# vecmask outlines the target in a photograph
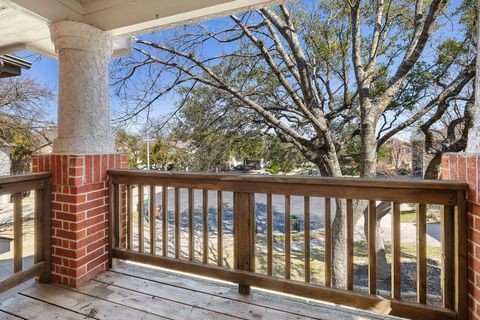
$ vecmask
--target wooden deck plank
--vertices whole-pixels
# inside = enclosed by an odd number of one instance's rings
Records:
[[[37,320],[49,320],[53,319],[72,320],[85,320],[86,315],[70,311],[54,305],[25,296],[18,294],[0,303],[0,310],[4,312],[8,312],[9,314],[13,314],[22,319]],[[13,317],[10,319],[19,319],[14,317]]]
[[[208,279],[195,277],[141,266],[132,264],[119,264],[111,271],[115,273],[120,273],[136,277],[140,276],[149,280],[177,287],[181,287],[187,289],[221,297],[234,301],[244,302],[255,305],[300,315],[316,319],[329,320],[348,319],[392,319],[388,316],[375,314],[367,311],[359,310],[354,310],[330,304],[309,300],[294,297],[267,293],[257,290],[253,291],[251,295],[246,296],[238,293],[236,285],[225,282],[220,282]]]
[[[319,302],[257,290],[247,296],[238,293],[236,285],[153,268],[131,264],[117,264],[114,269],[101,274],[78,289],[74,289],[52,284],[33,284],[28,287],[22,287],[21,292],[10,296],[0,303],[0,319],[27,320],[65,319],[69,320],[88,319],[151,320],[155,319],[192,320],[208,319],[217,320],[226,319],[265,320],[302,319],[333,320],[344,319],[348,320],[359,319],[369,320],[374,319],[399,319],[396,318]]]
[[[2,311],[0,311],[0,319],[7,320],[15,320],[22,319],[22,318],[12,315],[9,314]]]
[[[142,266],[133,264],[119,264],[110,271],[130,275],[134,277],[138,276],[145,277],[152,281],[158,282],[202,292],[212,295],[221,296],[234,301],[240,301],[310,317],[315,319],[330,320],[347,319],[399,319],[393,317],[385,316],[362,310],[354,310],[337,305],[334,305],[313,300],[309,300],[299,297],[272,294],[257,290],[253,291],[251,295],[242,295],[238,293],[236,285],[226,282],[220,282],[213,280],[204,278],[194,277],[187,274],[176,273]]]
[[[142,278],[107,271],[97,276],[96,280],[113,286],[131,290],[156,297],[160,299],[170,299],[188,305],[194,306],[213,311],[230,315],[230,316],[248,320],[280,320],[303,319],[313,319],[295,314],[272,309],[247,303],[240,301],[233,303],[230,299],[184,288],[172,286]]]
[[[72,289],[74,290],[97,298],[102,299],[131,308],[145,311],[159,316],[177,320],[192,319],[203,319],[222,320],[239,319],[222,313],[214,312],[193,306],[180,303],[170,299],[160,299],[154,296],[118,287],[113,286],[97,281],[91,281],[79,289]]]
[[[137,319],[148,320],[169,319],[143,311],[121,305],[74,291],[63,287],[38,283],[33,286],[21,292],[22,295],[42,301],[48,304],[52,304],[67,310],[78,313],[88,316],[94,319],[115,320],[128,320]]]

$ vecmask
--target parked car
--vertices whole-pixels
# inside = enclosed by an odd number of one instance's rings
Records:
[[[244,164],[241,164],[234,166],[234,169],[238,171],[249,171],[251,170],[249,166],[247,165],[246,167]]]

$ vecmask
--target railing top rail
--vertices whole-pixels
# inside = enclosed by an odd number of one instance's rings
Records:
[[[15,193],[42,189],[46,188],[48,183],[46,180],[51,177],[51,173],[36,173],[34,174],[27,174],[7,176],[0,176],[0,195],[11,194]]]
[[[14,175],[4,176],[0,176],[0,185],[2,184],[6,184],[22,182],[44,179],[49,178],[51,177],[51,173],[32,173],[30,174],[24,174]]]
[[[308,186],[357,187],[366,187],[392,189],[423,189],[440,190],[463,191],[467,190],[468,186],[466,183],[458,181],[432,180],[396,179],[375,179],[347,177],[322,177],[300,176],[275,176],[257,175],[221,174],[178,172],[165,172],[136,170],[118,169],[108,170],[108,174],[114,176],[130,177],[153,178],[192,181],[190,180],[216,182],[240,183],[245,182],[283,184],[300,184]]]

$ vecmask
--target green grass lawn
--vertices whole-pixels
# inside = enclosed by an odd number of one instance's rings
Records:
[[[416,210],[405,210],[400,212],[400,219],[401,223],[411,223],[415,222],[416,218]]]

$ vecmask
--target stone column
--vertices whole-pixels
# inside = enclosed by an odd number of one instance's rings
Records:
[[[72,21],[59,21],[50,25],[51,38],[54,44],[59,60],[58,135],[53,145],[53,152],[59,154],[69,154],[102,153],[113,152],[113,142],[110,124],[109,91],[108,86],[108,65],[112,52],[112,40],[107,33],[89,25]]]
[[[108,65],[112,52],[112,41],[106,33],[89,25],[70,21],[54,22],[50,27],[52,39],[59,57],[58,138],[54,141],[53,154],[34,156],[32,162],[33,172],[52,172],[52,281],[74,287],[79,287],[94,276],[108,267],[109,225],[109,195],[107,170],[115,168],[127,168],[127,158],[125,154],[114,153],[113,140],[111,136],[108,83]]]

